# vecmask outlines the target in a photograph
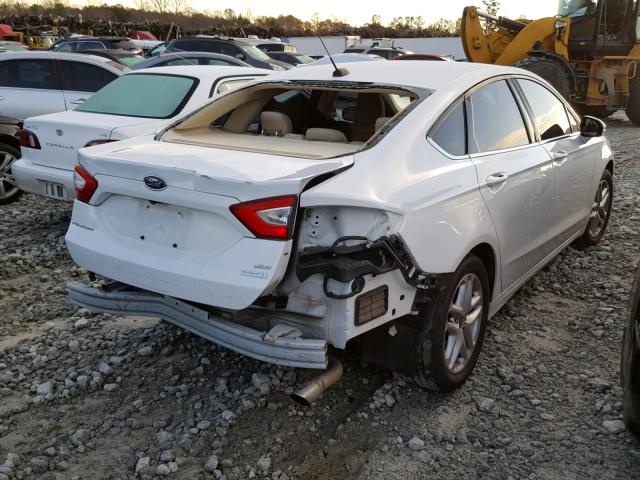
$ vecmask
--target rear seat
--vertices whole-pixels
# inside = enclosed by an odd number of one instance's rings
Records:
[[[285,113],[270,111],[262,111],[261,116],[262,134],[268,136],[284,136],[292,133],[292,123],[289,117]]]
[[[315,141],[321,141],[343,143],[347,143],[347,138],[344,133],[340,131],[335,129],[323,128],[310,128],[306,130],[305,137],[306,140]]]

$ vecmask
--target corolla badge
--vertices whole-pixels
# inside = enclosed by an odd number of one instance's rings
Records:
[[[59,129],[57,129],[56,132],[57,136],[62,136],[64,134],[63,130]]]
[[[147,188],[158,191],[166,189],[167,185],[165,180],[157,176],[146,176],[143,180]]]

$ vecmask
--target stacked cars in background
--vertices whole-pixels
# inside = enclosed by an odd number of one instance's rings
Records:
[[[121,64],[100,57],[52,52],[7,52],[0,55],[0,203],[8,203],[18,198],[20,193],[11,167],[20,155],[20,142],[18,135],[22,121],[28,117],[74,109],[101,88],[124,73],[125,69]],[[34,139],[24,137],[23,142],[34,144]]]
[[[98,92],[75,110],[29,118],[25,121],[21,136],[22,157],[13,164],[13,175],[17,185],[21,190],[61,200],[71,201],[75,198],[73,170],[77,162],[77,153],[80,148],[117,141],[152,131],[179,115],[192,109],[209,98],[236,88],[267,73],[265,70],[246,67],[220,66],[176,66],[145,69],[124,75]]]

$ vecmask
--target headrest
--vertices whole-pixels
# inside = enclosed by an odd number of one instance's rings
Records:
[[[376,119],[375,124],[375,131],[376,131],[380,130],[383,126],[391,120],[391,117],[380,117]]]
[[[285,114],[280,112],[264,111],[261,114],[262,133],[266,135],[281,136],[292,132],[292,124],[290,118]]]
[[[319,141],[335,142],[339,142],[346,143],[347,141],[345,134],[340,131],[335,129],[321,128],[308,128],[305,135],[306,140]]]

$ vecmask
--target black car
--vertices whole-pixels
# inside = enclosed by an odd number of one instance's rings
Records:
[[[241,60],[256,68],[261,68],[273,70],[283,70],[289,67],[287,65],[272,59],[262,51],[254,46],[240,40],[221,37],[193,37],[191,38],[183,38],[172,40],[167,47],[166,52],[178,52],[185,51],[192,52],[199,51],[224,54]]]
[[[266,52],[268,56],[275,60],[287,63],[291,65],[308,64],[313,63],[315,60],[307,55],[296,53],[278,52],[270,51]]]
[[[623,339],[623,347],[621,367],[621,375],[624,392],[624,410],[625,422],[629,430],[640,438],[640,269],[638,269],[635,280],[633,285],[627,321]]]
[[[145,61],[145,58],[133,52],[118,50],[110,50],[105,49],[101,50],[79,50],[74,53],[81,54],[86,54],[100,56],[108,59],[130,68],[137,64]]]
[[[22,122],[16,119],[5,117],[0,117],[0,205],[7,204],[17,200],[22,192],[17,188],[15,180],[11,172],[11,168],[14,161],[20,157],[20,144],[19,137],[22,126]]]
[[[78,37],[76,38],[67,38],[60,41],[51,46],[49,50],[60,52],[76,52],[82,50],[123,50],[143,54],[142,50],[137,46],[128,37]]]

